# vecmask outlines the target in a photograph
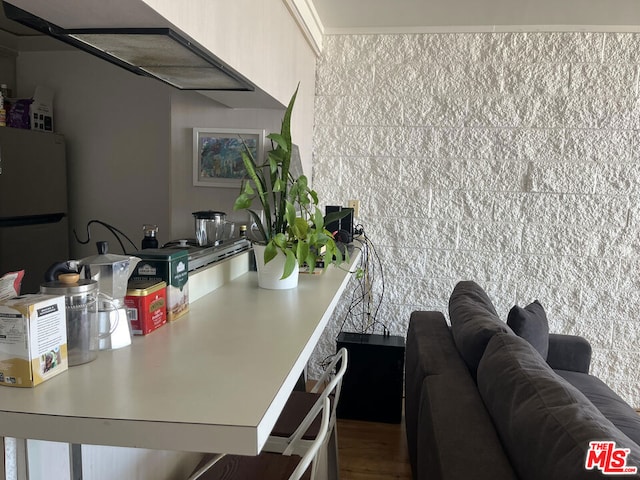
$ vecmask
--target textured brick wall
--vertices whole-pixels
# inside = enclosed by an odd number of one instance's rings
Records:
[[[410,312],[416,309],[447,310],[447,299],[457,280],[473,279],[486,288],[504,320],[511,306],[539,299],[546,308],[552,331],[586,336],[594,347],[592,370],[634,406],[640,407],[640,104],[640,34],[590,33],[466,33],[403,35],[338,35],[325,37],[326,47],[317,69],[314,163],[315,187],[326,204],[345,204],[350,198],[361,199],[360,221],[377,247],[385,268],[386,292],[379,318],[389,324],[391,333],[404,336]],[[317,361],[334,350],[334,340],[349,300],[344,297],[315,355]]]

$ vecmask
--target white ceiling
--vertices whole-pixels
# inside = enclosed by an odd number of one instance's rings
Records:
[[[580,30],[589,28],[599,30],[640,31],[640,0],[302,0],[315,8],[325,33],[391,33],[441,31],[496,31],[529,29],[536,30]],[[0,34],[28,37],[38,33],[6,19],[0,7]],[[148,8],[139,7],[137,12],[131,11],[131,6],[142,2],[127,3],[127,0],[110,0],[127,6],[128,16],[117,18],[131,20],[146,15],[150,17]],[[28,1],[30,5],[36,4],[59,14],[65,2],[57,3],[55,9],[49,0],[14,0],[15,5]],[[102,1],[90,0],[87,5],[100,5]],[[88,18],[103,18],[99,15],[90,14]],[[110,7],[107,11],[119,11]]]
[[[629,31],[640,32],[640,0],[283,0],[287,2],[304,3],[317,14],[314,23],[319,19],[323,33],[396,33],[458,31],[477,31],[562,30]],[[110,12],[127,25],[133,22],[138,26],[146,26],[150,22],[157,27],[158,18],[142,1],[112,0],[105,6],[104,0],[86,0],[82,10],[77,10],[75,1],[52,2],[48,0],[12,0],[17,6],[28,4],[32,9],[37,6],[42,17],[53,16],[64,27],[70,27],[69,20],[80,15],[99,23]],[[6,19],[0,7],[0,56],[22,49],[64,48],[62,44],[17,23]],[[69,5],[73,12],[64,12],[63,5]],[[122,7],[128,12],[126,16],[121,15]],[[121,8],[111,8],[115,5]]]
[[[582,29],[587,26],[602,29],[621,27],[628,27],[621,30],[640,30],[640,0],[311,0],[327,33],[363,33],[416,32],[438,30],[478,30],[485,31],[496,30],[503,31],[515,27],[552,30]]]

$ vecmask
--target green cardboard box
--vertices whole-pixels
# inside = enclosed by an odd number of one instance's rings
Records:
[[[130,278],[131,281],[142,280],[148,280],[165,281],[167,285],[167,320],[171,322],[176,320],[188,312],[189,306],[188,283],[188,252],[184,250],[162,249],[145,249],[131,254],[141,259]]]

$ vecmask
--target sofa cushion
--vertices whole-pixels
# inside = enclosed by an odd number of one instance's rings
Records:
[[[518,475],[522,480],[603,478],[599,470],[585,470],[585,462],[591,441],[615,441],[616,447],[631,449],[627,459],[627,466],[640,466],[640,447],[619,430],[578,390],[555,373],[529,343],[515,335],[497,334],[490,340],[478,369],[478,387],[482,398],[493,420],[501,440]]]
[[[461,378],[466,376],[471,384],[475,385],[471,379],[466,365],[459,354],[453,340],[450,328],[441,312],[414,311],[411,315],[406,339],[405,374],[405,415],[408,450],[412,471],[417,472],[417,453],[416,453],[419,424],[420,397],[425,377],[447,373],[451,374],[450,378]]]
[[[528,341],[539,353],[546,361],[549,348],[549,328],[546,314],[543,307],[538,300],[537,300],[523,308],[517,305],[511,309],[508,315],[507,322],[508,326],[512,329],[515,334]]]
[[[556,373],[561,376],[584,394],[599,411],[619,429],[636,443],[640,445],[640,415],[617,394],[597,377],[588,374],[562,370],[555,370]]]
[[[417,451],[417,478],[424,479],[517,480],[516,475],[506,455],[492,421],[483,403],[475,383],[465,366],[463,372],[448,371],[442,374],[427,376],[424,380],[421,396]]]
[[[588,340],[581,336],[549,333],[549,351],[546,359],[549,366],[555,370],[559,369],[585,373],[589,373],[592,352],[592,348]]]
[[[457,348],[475,380],[478,364],[491,337],[497,333],[504,332],[512,333],[507,324],[500,320],[491,301],[483,289],[473,281],[461,281],[454,288],[449,300],[449,314],[452,327],[452,333]]]

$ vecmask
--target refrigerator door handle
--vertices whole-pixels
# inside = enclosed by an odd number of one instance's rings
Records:
[[[18,217],[12,217],[0,218],[0,227],[14,227],[44,224],[57,223],[67,216],[65,213],[54,213],[52,214],[48,214],[28,216]]]

